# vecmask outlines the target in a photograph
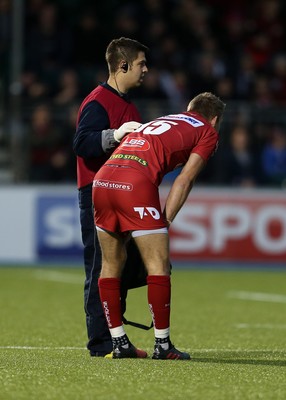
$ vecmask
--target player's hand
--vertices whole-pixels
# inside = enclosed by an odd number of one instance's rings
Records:
[[[122,139],[126,134],[134,131],[141,126],[141,124],[135,121],[129,121],[131,122],[127,122],[120,126],[120,128],[116,129],[114,132],[114,137],[117,142],[120,142]]]

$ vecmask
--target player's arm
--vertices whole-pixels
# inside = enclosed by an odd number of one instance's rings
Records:
[[[207,162],[209,158],[213,155],[218,145],[218,134],[216,130],[212,128],[208,128],[205,133],[197,144],[193,149],[186,164],[174,182],[172,186],[166,202],[165,211],[166,219],[169,225],[173,220],[185,202],[192,188],[196,178]],[[216,121],[216,116],[214,121]]]
[[[73,142],[73,147],[76,155],[85,158],[90,158],[99,157],[110,151],[113,151],[118,144],[114,137],[114,129],[109,129],[110,123],[106,110],[96,101],[90,101],[83,109],[80,115],[76,131]]]
[[[190,157],[182,170],[175,180],[171,188],[167,198],[164,212],[169,225],[173,221],[175,217],[185,202],[192,188],[196,178],[201,170],[205,165],[205,161],[199,154],[195,153],[191,153]]]

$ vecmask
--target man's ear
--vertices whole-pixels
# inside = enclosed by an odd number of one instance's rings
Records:
[[[217,121],[218,117],[217,116],[213,117],[210,121],[211,125],[215,128]]]
[[[125,61],[124,61],[121,66],[122,71],[125,73],[128,71],[128,63]]]

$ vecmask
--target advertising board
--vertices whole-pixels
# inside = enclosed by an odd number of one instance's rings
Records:
[[[286,197],[283,191],[210,189],[194,188],[187,201],[178,214],[170,229],[170,248],[172,262],[201,263],[214,263],[243,264],[250,263],[274,265],[286,265]],[[0,263],[36,263],[51,262],[82,263],[82,246],[79,219],[79,213],[76,188],[71,186],[61,187],[28,187],[0,188],[0,233],[1,237],[0,256]],[[163,207],[168,191],[168,187],[164,186],[160,189]]]

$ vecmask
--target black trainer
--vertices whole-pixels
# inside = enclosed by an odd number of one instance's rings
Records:
[[[169,359],[170,360],[189,360],[191,359],[190,354],[186,353],[187,352],[182,352],[175,348],[173,344],[171,342],[169,348],[170,349],[164,350],[163,348],[160,344],[156,344],[154,347],[154,352],[152,358],[152,359],[163,360]]]
[[[112,353],[112,358],[114,359],[127,358],[146,358],[147,356],[147,352],[143,351],[145,350],[137,349],[134,345],[130,344],[131,345],[127,348],[121,347],[123,346],[117,345],[115,346]],[[104,357],[108,358],[110,357],[106,356]]]

